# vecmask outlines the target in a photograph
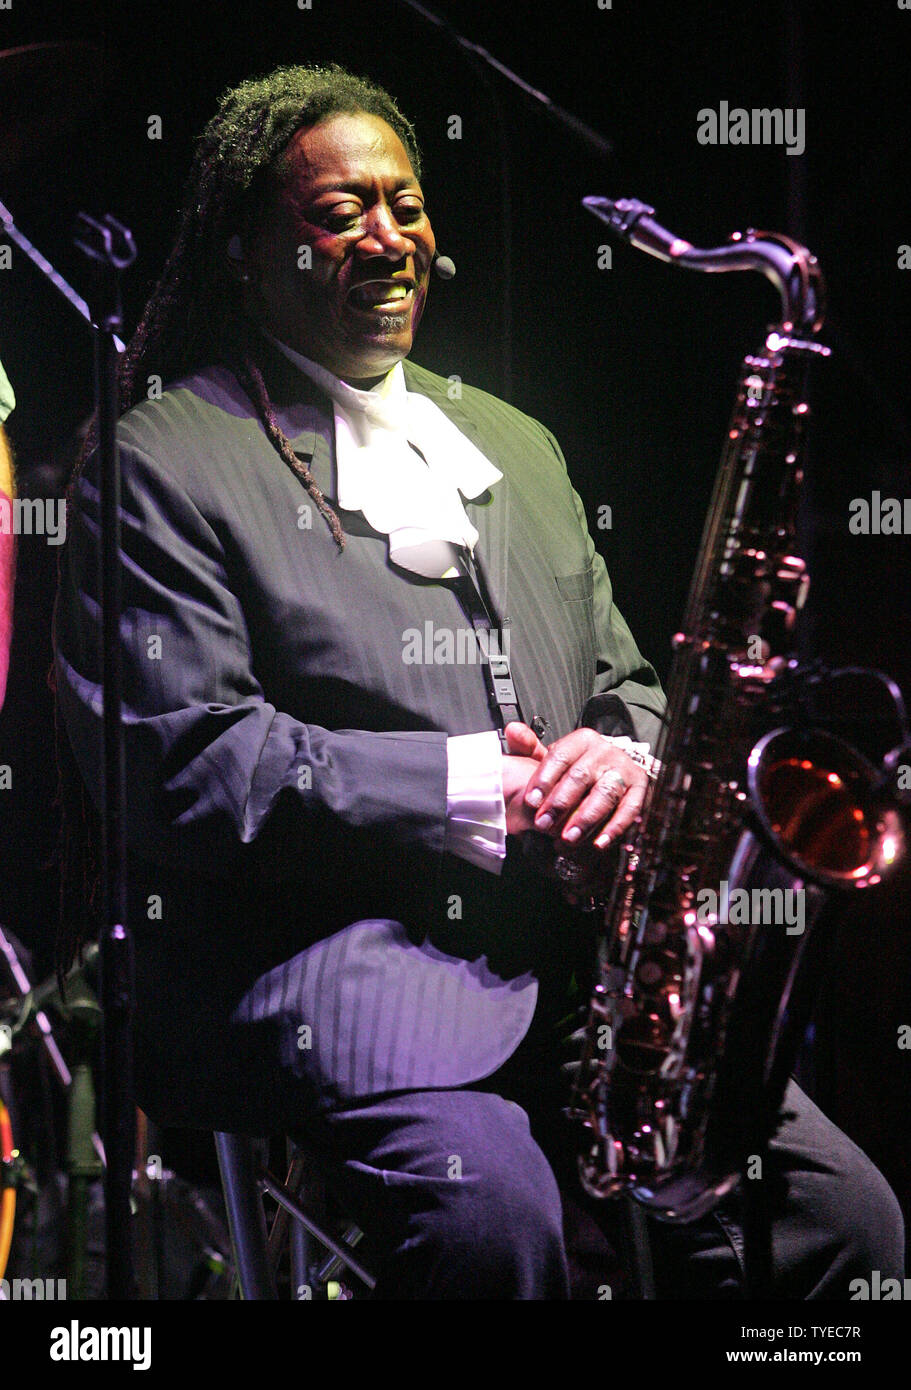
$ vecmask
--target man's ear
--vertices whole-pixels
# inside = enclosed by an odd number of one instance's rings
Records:
[[[231,269],[231,274],[245,285],[249,285],[250,279],[250,271],[245,269],[246,259],[241,243],[241,239],[236,232],[225,248],[228,258],[228,264]]]
[[[233,234],[227,244],[226,252],[233,274],[244,283],[250,282],[250,272],[244,269],[245,257],[239,234]]]

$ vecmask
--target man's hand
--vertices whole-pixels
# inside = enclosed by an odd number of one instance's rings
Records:
[[[557,839],[560,853],[584,842],[600,852],[618,838],[636,820],[644,800],[648,779],[643,768],[592,729],[576,729],[545,750],[530,728],[520,724],[510,724],[505,731],[509,748],[521,757],[504,757],[504,798],[506,794],[506,763],[532,761],[532,772],[524,792],[524,809],[533,817],[530,825],[523,823],[521,829],[534,829]],[[519,820],[518,807],[513,808],[514,819]],[[507,830],[510,817],[507,803]]]
[[[531,778],[547,751],[529,727],[519,723],[510,723],[505,730],[508,745],[510,752],[502,757],[502,777],[507,833],[517,835],[534,829],[535,810],[526,803],[525,796]]]

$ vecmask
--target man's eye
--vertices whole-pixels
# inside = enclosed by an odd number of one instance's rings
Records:
[[[329,231],[340,232],[355,228],[363,215],[363,210],[353,205],[337,205],[329,208],[321,213],[319,220]],[[420,220],[424,213],[424,204],[418,201],[399,201],[393,205],[393,215],[400,224],[412,224]]]
[[[349,209],[332,209],[323,218],[324,224],[332,230],[341,230],[355,225],[361,215],[359,210]]]

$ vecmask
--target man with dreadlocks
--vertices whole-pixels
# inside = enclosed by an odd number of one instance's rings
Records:
[[[560,1105],[554,1033],[590,960],[589,919],[565,900],[552,866],[582,895],[604,880],[609,846],[637,815],[664,697],[618,610],[554,438],[538,423],[474,388],[451,401],[445,380],[406,361],[424,305],[435,251],[413,129],[385,92],[338,69],[284,68],[227,93],[199,142],[176,243],[122,363],[123,675],[131,900],[137,964],[136,1079],[138,1102],[161,1123],[303,1136],[333,1170],[379,1261],[378,1296],[406,1298],[566,1298],[568,1281],[558,1182],[539,1142]],[[776,1273],[783,1296],[844,1293],[850,1271],[901,1269],[900,1215],[874,1167],[793,1086],[772,1157],[783,1186],[776,1227]],[[58,695],[65,732],[61,756],[75,755],[90,826],[100,803],[101,715],[97,475],[92,457],[74,482],[56,622]],[[729,1213],[656,1240],[666,1292],[692,1254],[687,1293],[737,1288],[737,1230]],[[453,637],[468,631],[491,660],[467,660]],[[524,852],[544,846],[547,878]]]

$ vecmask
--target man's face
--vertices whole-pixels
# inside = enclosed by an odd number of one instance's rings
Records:
[[[363,386],[372,384],[409,353],[425,300],[436,241],[423,206],[423,195],[402,142],[386,121],[365,113],[339,113],[295,134],[285,150],[286,174],[244,259],[251,278],[245,294],[244,308],[274,336],[348,382]],[[310,247],[311,268],[301,268],[302,247]]]

